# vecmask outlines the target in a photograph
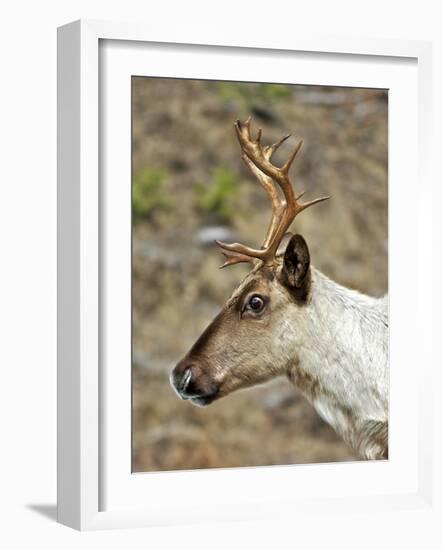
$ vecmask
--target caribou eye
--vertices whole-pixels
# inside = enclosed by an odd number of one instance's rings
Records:
[[[251,296],[246,307],[250,310],[256,313],[260,313],[263,309],[265,305],[265,301],[261,297],[257,295],[252,295],[254,296]]]

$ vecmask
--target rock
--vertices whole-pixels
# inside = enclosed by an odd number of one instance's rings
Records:
[[[229,228],[225,226],[208,226],[200,228],[195,235],[194,239],[199,245],[206,246],[213,245],[215,240],[219,240],[227,242],[233,242],[236,240],[233,231]]]

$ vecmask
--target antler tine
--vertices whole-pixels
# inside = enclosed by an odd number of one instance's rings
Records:
[[[272,156],[274,153],[286,140],[290,138],[292,134],[288,134],[282,138],[277,142],[269,146],[265,146],[263,149],[263,153],[265,157],[268,161],[270,161]]]
[[[267,193],[271,201],[272,213],[271,218],[267,232],[262,244],[262,248],[267,248],[271,237],[275,231],[283,211],[284,205],[273,182],[272,178],[271,178],[258,169],[245,153],[243,153],[242,158],[247,166],[260,183]]]
[[[259,142],[251,139],[250,130],[250,116],[244,124],[237,120],[235,127],[238,139],[241,147],[243,151],[259,169],[279,183],[280,187],[291,189],[290,182],[287,176],[290,168],[295,158],[303,145],[303,140],[300,140],[284,166],[280,168],[271,163],[271,158],[275,151],[292,135],[289,134],[270,146],[262,147]]]
[[[227,267],[234,264],[243,262],[252,263],[255,261],[254,257],[241,254],[236,252],[232,252],[228,250],[223,250],[222,253],[225,256],[226,260],[220,267],[220,269]],[[215,240],[216,244],[224,248],[225,244],[220,241]]]
[[[330,197],[322,197],[303,203],[298,201],[305,193],[301,193],[295,198],[293,187],[288,175],[290,168],[302,146],[304,141],[300,140],[284,165],[280,168],[274,165],[271,161],[272,156],[282,143],[288,139],[290,135],[284,137],[272,145],[263,147],[260,142],[262,133],[260,129],[255,140],[251,138],[250,124],[251,118],[249,117],[244,124],[237,120],[235,128],[243,154],[243,159],[252,172],[257,178],[266,191],[271,200],[272,210],[272,218],[264,241],[261,249],[257,250],[238,243],[229,244],[216,241],[218,245],[222,247],[225,255],[228,259],[223,266],[251,260],[246,258],[256,258],[268,263],[273,263],[279,245],[287,230],[296,216],[302,211],[313,205],[328,199]],[[282,190],[284,198],[280,198],[274,183]]]
[[[285,174],[288,174],[291,166],[301,148],[303,144],[303,140],[300,140],[296,146],[293,152],[288,159],[284,165],[280,170]]]
[[[229,257],[233,257],[235,253],[236,255],[248,257],[248,261],[255,258],[265,260],[267,249],[257,250],[247,246],[240,243],[225,243],[216,239],[215,243],[224,250],[223,254],[226,256],[225,252],[228,252]],[[247,261],[243,259],[239,261]]]

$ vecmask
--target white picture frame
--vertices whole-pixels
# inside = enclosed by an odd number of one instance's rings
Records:
[[[186,36],[186,30],[166,37],[143,25],[80,20],[58,29],[58,232],[58,520],[79,530],[292,516],[294,509],[301,513],[326,512],[333,506],[335,514],[357,509],[365,511],[431,507],[431,458],[430,342],[431,299],[425,266],[431,262],[430,226],[426,213],[433,194],[429,171],[431,49],[429,43],[301,35],[291,38],[264,37],[252,42],[241,36],[224,41],[223,36]],[[130,286],[130,258],[128,254],[130,205],[120,193],[129,191],[125,183],[130,175],[130,149],[128,81],[130,74],[279,81],[296,65],[300,82],[390,88],[390,231],[391,368],[390,457],[388,462],[297,466],[132,474],[130,468],[130,355],[130,307],[127,290]],[[404,230],[417,256],[412,266],[400,245]],[[200,491],[193,488],[210,484],[217,490],[199,503]],[[403,306],[406,296],[412,321],[405,323]],[[401,131],[406,108],[409,114],[407,133]],[[421,368],[412,375],[419,351]],[[285,489],[297,485],[297,496]],[[401,429],[402,422],[408,424],[409,434]],[[399,345],[403,340],[409,343],[407,351]],[[120,184],[107,186],[109,178]],[[409,216],[413,207],[418,214]],[[284,81],[293,82],[291,74]]]

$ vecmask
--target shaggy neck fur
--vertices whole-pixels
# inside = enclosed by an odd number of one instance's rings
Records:
[[[388,448],[388,399],[389,387],[388,364],[388,298],[375,299],[345,288],[335,283],[311,267],[312,285],[308,303],[299,309],[298,315],[303,315],[303,323],[297,322],[298,327],[303,326],[303,334],[293,334],[294,353],[288,363],[287,373],[291,381],[302,391],[318,412],[341,436],[365,458],[370,459],[387,458]]]

